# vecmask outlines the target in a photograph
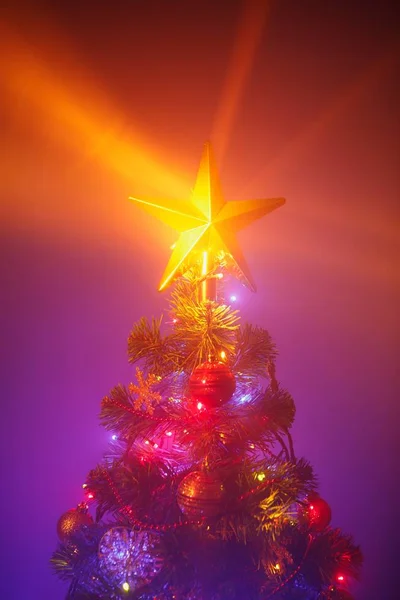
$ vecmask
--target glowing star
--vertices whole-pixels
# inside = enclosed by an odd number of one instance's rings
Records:
[[[205,252],[209,258],[208,269],[214,268],[216,260],[225,263],[228,269],[251,290],[255,291],[255,285],[236,239],[236,233],[254,221],[284,204],[284,198],[260,199],[226,202],[223,198],[218,175],[213,157],[210,143],[206,143],[204,149],[197,177],[190,201],[160,200],[139,199],[130,197],[132,201],[139,203],[145,210],[179,232],[180,236],[175,245],[159,286],[159,291],[164,290],[178,276],[199,260]]]

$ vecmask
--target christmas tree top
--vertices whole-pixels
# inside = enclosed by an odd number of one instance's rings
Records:
[[[84,485],[85,501],[61,516],[57,527],[60,543],[51,560],[59,576],[70,582],[67,600],[324,600],[352,600],[346,588],[350,579],[358,576],[363,556],[350,537],[330,527],[331,508],[319,495],[312,467],[305,459],[296,456],[291,431],[295,415],[294,400],[276,379],[275,360],[278,352],[267,330],[240,322],[239,312],[223,300],[223,280],[217,290],[216,283],[226,270],[254,291],[255,287],[234,235],[246,225],[283,204],[283,198],[224,203],[210,145],[206,143],[191,202],[133,200],[181,233],[162,279],[160,291],[174,282],[167,319],[142,317],[133,327],[128,339],[128,361],[136,366],[136,381],[115,387],[101,402],[101,421],[112,437],[110,452],[88,476]],[[96,505],[95,521],[88,511],[91,503]]]

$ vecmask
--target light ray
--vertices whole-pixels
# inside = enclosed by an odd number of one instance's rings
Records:
[[[214,121],[211,138],[217,150],[219,159],[222,162],[245,88],[253,65],[255,54],[263,33],[269,11],[269,0],[244,0],[243,7],[243,14],[240,20],[239,30],[233,50],[224,85],[221,98]]]
[[[330,128],[350,109],[383,78],[389,74],[395,63],[399,48],[399,43],[396,48],[390,47],[383,56],[381,56],[371,64],[336,97],[334,101],[321,111],[314,120],[308,122],[265,167],[256,174],[239,193],[246,195],[260,183],[272,177],[276,177],[278,172],[285,172],[294,164],[298,166],[319,142],[323,134]]]
[[[81,67],[77,65],[62,73],[58,72],[54,63],[14,32],[10,25],[3,22],[0,27],[0,82],[7,96],[10,110],[15,112],[13,116],[21,121],[29,122],[29,126],[41,130],[45,129],[53,139],[78,151],[87,160],[96,160],[104,167],[131,181],[135,179],[136,185],[151,185],[158,193],[168,189],[173,196],[181,197],[187,194],[187,184],[184,177],[168,166],[157,153],[143,134],[133,127],[133,123],[126,127],[126,117],[109,104],[103,94],[91,84],[85,76]]]

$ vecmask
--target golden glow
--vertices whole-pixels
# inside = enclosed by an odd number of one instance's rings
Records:
[[[280,570],[280,566],[278,562],[277,564],[275,564],[274,568],[277,572],[278,571]]]
[[[221,351],[220,354],[221,359],[223,359],[223,361],[226,357],[226,353],[225,351]]]
[[[208,251],[204,251],[203,254],[202,264],[202,268],[201,272],[204,277],[207,275],[208,269]],[[202,298],[204,302],[207,298],[207,282],[206,277],[202,283]]]
[[[255,286],[234,234],[254,221],[284,204],[285,200],[281,198],[247,200],[227,203],[223,197],[210,143],[206,142],[190,203],[168,199],[157,201],[130,197],[131,200],[137,203],[149,213],[181,233],[173,251],[159,286],[159,291],[165,289],[181,271],[197,261],[202,260],[202,274],[206,275],[213,266],[217,256],[222,254],[227,263],[227,267],[249,288],[255,291]]]
[[[130,586],[128,582],[124,582],[122,585],[122,589],[126,592],[128,592],[130,590]]]
[[[260,473],[258,474],[257,475],[257,479],[261,482],[266,478],[266,474],[264,473]]]
[[[208,252],[204,250],[203,254],[202,271],[202,275],[206,275],[208,271]]]

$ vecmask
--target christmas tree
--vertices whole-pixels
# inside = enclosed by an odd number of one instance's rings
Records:
[[[290,430],[295,416],[294,400],[277,380],[275,365],[277,350],[268,332],[256,325],[242,323],[232,300],[224,298],[224,281],[232,275],[255,291],[255,286],[234,233],[284,203],[283,198],[224,202],[210,146],[206,144],[190,202],[140,200],[131,198],[149,212],[180,232],[159,288],[172,287],[167,317],[138,320],[128,338],[129,363],[136,365],[135,381],[127,386],[118,385],[101,402],[101,422],[112,433],[113,443],[103,461],[89,473],[84,488],[84,501],[61,516],[57,526],[60,543],[51,560],[58,575],[69,582],[68,599],[191,600],[265,600],[269,598],[308,600],[344,600],[353,598],[347,590],[349,579],[358,577],[363,557],[349,535],[330,527],[331,511],[327,502],[319,496],[311,464],[296,456]],[[96,505],[95,518],[90,515],[89,504]]]

